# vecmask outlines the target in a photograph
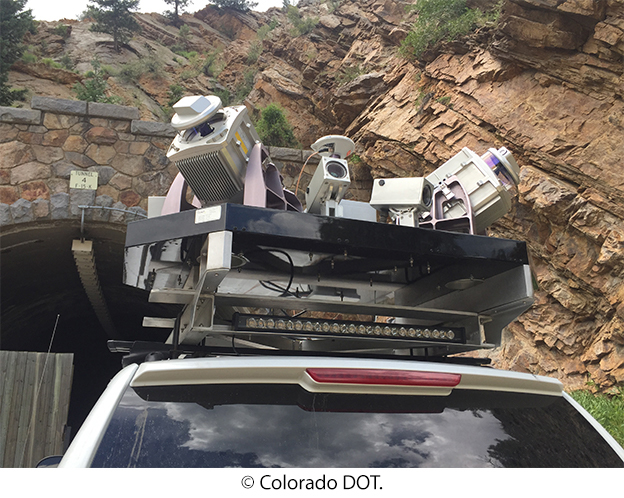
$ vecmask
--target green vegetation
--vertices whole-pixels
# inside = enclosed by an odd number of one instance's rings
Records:
[[[27,50],[22,53],[21,60],[26,63],[34,63],[38,62],[38,56],[33,53],[29,50]]]
[[[418,0],[414,5],[408,6],[408,10],[414,10],[418,12],[418,18],[412,29],[402,44],[401,51],[405,56],[419,58],[425,51],[441,41],[450,41],[467,34],[479,27],[496,20],[500,12],[500,6],[489,12],[485,13],[478,9],[469,9],[465,0]]]
[[[71,32],[69,26],[64,24],[59,24],[61,25],[57,25],[53,30],[53,33],[58,36],[60,36],[64,39],[65,39],[69,36]]]
[[[246,70],[243,76],[243,81],[237,85],[234,91],[233,104],[241,104],[246,98],[249,94],[253,88],[254,81],[257,70],[253,67]]]
[[[596,394],[583,390],[572,392],[571,396],[589,412],[616,440],[620,445],[624,447],[624,388],[620,387],[616,395]]]
[[[249,10],[253,8],[257,5],[257,2],[252,2],[248,0],[210,0],[213,4],[220,8],[227,8],[244,12]]]
[[[365,69],[360,66],[360,64],[356,64],[356,65],[343,68],[341,73],[335,78],[339,85],[343,85],[354,80],[354,79],[363,74],[365,74]]]
[[[256,63],[263,50],[263,46],[261,42],[256,41],[251,44],[249,51],[247,55],[247,63],[252,64]]]
[[[135,32],[139,31],[140,28],[131,11],[138,10],[139,0],[89,0],[94,3],[88,5],[87,9],[82,15],[93,18],[95,21],[91,26],[90,31],[106,33],[113,36],[114,48],[115,52],[120,52],[120,45],[128,42]]]
[[[291,31],[291,35],[295,37],[310,33],[314,28],[318,24],[319,20],[317,17],[310,17],[302,18],[298,8],[292,5],[288,5],[287,16],[293,27]]]
[[[104,72],[98,59],[97,58],[91,61],[93,71],[89,71],[86,75],[88,79],[84,83],[76,83],[73,88],[74,91],[78,99],[90,102],[96,102],[116,104],[121,102],[118,97],[107,97],[105,91],[108,86],[104,77]]]
[[[5,106],[10,106],[15,100],[23,100],[28,90],[20,90],[12,89],[7,85],[9,69],[15,62],[21,58],[24,50],[22,40],[26,32],[34,30],[35,28],[31,10],[24,10],[26,4],[26,0],[0,0],[0,105]]]
[[[231,97],[229,90],[225,89],[216,89],[212,91],[213,95],[218,96],[221,100],[223,106],[226,107],[230,105],[230,101]]]
[[[129,63],[123,64],[118,71],[117,74],[120,78],[127,82],[138,82],[142,76],[147,76],[153,79],[159,79],[163,78],[165,74],[162,62],[154,57],[145,57]]]
[[[59,60],[60,65],[65,69],[70,71],[74,69],[75,68],[75,64],[68,54],[64,54]]]
[[[256,125],[256,129],[264,145],[270,146],[289,147],[296,147],[298,143],[294,135],[292,126],[288,122],[281,107],[278,104],[272,103],[261,110],[261,117]]]
[[[202,72],[209,77],[217,77],[222,71],[224,67],[223,61],[221,57],[221,52],[218,50],[213,50],[205,55],[205,57],[202,68]]]

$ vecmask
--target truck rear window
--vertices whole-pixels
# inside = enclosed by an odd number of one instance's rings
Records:
[[[503,392],[454,390],[450,396],[401,396],[310,393],[298,386],[284,385],[206,385],[128,388],[114,414],[92,463],[96,467],[338,467],[346,468],[427,467],[623,467],[623,462],[598,433],[564,398]]]

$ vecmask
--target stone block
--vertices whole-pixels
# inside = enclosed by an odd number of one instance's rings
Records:
[[[35,158],[33,150],[30,146],[16,141],[9,142],[0,144],[0,169],[9,168],[31,161]]]
[[[47,182],[48,187],[51,195],[59,193],[68,193],[69,189],[69,183],[66,179],[58,178],[50,178]]]
[[[0,122],[0,143],[4,143],[13,141],[13,140],[17,139],[20,131],[15,125],[7,123]]]
[[[125,217],[126,213],[122,211],[112,211],[109,218],[109,222],[118,223],[122,223],[125,221]],[[118,200],[112,207],[119,210],[126,210],[127,206],[122,202]]]
[[[144,155],[150,146],[150,143],[148,142],[132,142],[128,144],[128,152],[135,155]]]
[[[140,119],[140,113],[138,108],[134,107],[110,104],[90,102],[88,104],[88,115],[91,117],[100,117],[125,120],[136,120]]]
[[[49,130],[53,130],[59,129],[66,130],[70,129],[83,120],[84,118],[80,116],[75,115],[59,114],[45,113],[43,120],[43,126]]]
[[[126,214],[126,221],[129,222],[136,221],[147,217],[147,212],[142,208],[138,206],[135,206],[128,209],[129,213]]]
[[[91,144],[85,152],[85,155],[90,158],[96,163],[102,165],[109,164],[110,162],[116,154],[114,147],[109,145],[103,145]]]
[[[128,190],[120,193],[120,200],[124,205],[126,207],[133,207],[139,204],[141,200],[141,196],[132,190]]]
[[[44,219],[49,218],[50,214],[50,202],[45,199],[37,199],[33,201],[33,213],[36,219]]]
[[[10,175],[10,170],[4,169],[0,169],[0,185],[6,185],[10,184],[10,179],[11,173]]]
[[[40,180],[21,185],[21,197],[25,199],[30,201],[34,201],[37,199],[49,199],[50,195],[50,191],[45,181]]]
[[[177,133],[175,129],[170,124],[166,123],[153,122],[133,120],[131,126],[131,133],[138,135],[144,135],[162,137],[168,137],[173,138]]]
[[[166,195],[167,192],[172,182],[172,178],[165,172],[154,172],[141,175],[133,181],[133,186],[135,191],[143,197],[148,197],[151,195]]]
[[[32,147],[36,157],[37,161],[47,164],[51,164],[58,161],[63,159],[65,156],[63,149],[59,147],[55,147],[39,145],[33,145]]]
[[[11,213],[10,207],[8,204],[0,203],[0,226],[5,226],[13,224],[13,219]]]
[[[76,166],[66,161],[60,161],[51,165],[53,177],[61,178],[69,180],[72,170],[76,170],[77,168]]]
[[[57,193],[50,196],[50,212],[52,219],[67,219],[69,215],[69,202],[70,196],[66,193]]]
[[[88,144],[84,138],[78,135],[72,135],[68,137],[63,145],[63,149],[65,152],[69,152],[84,153],[88,145]]]
[[[145,172],[144,158],[141,156],[117,154],[111,162],[111,166],[120,172],[130,176],[137,176]]]
[[[41,112],[37,110],[22,109],[9,107],[0,107],[0,122],[22,124],[37,125],[41,124]]]
[[[94,205],[96,194],[96,190],[74,189],[70,189],[69,200],[69,211],[72,217],[81,217],[82,213],[80,206],[90,206]],[[85,219],[92,219],[92,214],[91,210],[87,209],[85,211]]]
[[[4,186],[0,188],[0,203],[6,204],[8,205],[12,204],[17,201],[20,197],[18,190],[16,187]]]
[[[60,130],[52,130],[44,134],[41,143],[41,145],[45,146],[62,147],[69,135],[69,132],[66,130]]]
[[[14,203],[10,206],[11,210],[11,214],[15,223],[24,223],[34,221],[35,218],[33,208],[32,202],[25,199],[20,199]]]
[[[50,166],[36,162],[31,162],[14,167],[11,171],[11,184],[15,185],[30,181],[49,178],[51,174],[51,170]]]
[[[93,209],[93,221],[99,221],[108,222],[110,218],[111,211],[107,209]],[[98,195],[95,201],[95,205],[101,207],[112,207],[114,203],[113,198],[107,195]]]
[[[65,154],[65,158],[75,165],[84,168],[96,165],[97,163],[90,158],[83,154],[75,152],[67,151]]]
[[[96,126],[92,128],[85,134],[85,138],[89,143],[101,145],[114,145],[118,141],[118,137],[116,132],[108,128]]]
[[[119,190],[126,190],[132,187],[132,177],[125,175],[121,173],[116,173],[111,179],[109,183],[111,185]]]
[[[87,115],[87,102],[83,101],[77,101],[48,97],[34,96],[31,101],[31,108],[37,110],[63,114],[82,115]]]
[[[96,171],[98,174],[98,186],[104,185],[108,184],[111,179],[116,173],[116,172],[112,167],[108,166],[93,166],[88,168],[89,171]]]

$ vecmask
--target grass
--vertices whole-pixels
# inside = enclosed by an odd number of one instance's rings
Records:
[[[425,51],[442,41],[451,41],[469,33],[481,26],[496,22],[500,14],[500,4],[487,13],[480,10],[468,8],[466,0],[417,0],[416,4],[408,6],[408,10],[414,10],[418,12],[418,19],[403,42],[400,50],[404,56],[419,59]]]
[[[596,419],[616,440],[624,448],[624,388],[619,388],[618,393],[614,395],[600,394],[594,394],[585,390],[580,390],[570,393],[572,397]]]

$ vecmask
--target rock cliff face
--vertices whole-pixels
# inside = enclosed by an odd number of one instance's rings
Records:
[[[520,193],[511,213],[491,228],[489,234],[528,241],[538,288],[535,305],[506,330],[502,347],[490,354],[496,366],[558,377],[571,389],[585,386],[588,374],[603,390],[624,381],[624,175],[621,164],[624,152],[624,0],[505,0],[497,25],[486,27],[469,36],[426,52],[420,61],[407,61],[396,51],[409,30],[415,14],[405,15],[405,3],[393,0],[343,0],[335,10],[313,0],[303,0],[299,10],[302,17],[319,17],[312,32],[299,36],[282,11],[240,14],[209,8],[184,18],[191,35],[181,41],[178,29],[156,14],[138,16],[144,31],[118,55],[111,51],[109,37],[88,32],[88,23],[71,22],[70,36],[44,44],[47,58],[70,54],[83,72],[94,54],[113,66],[149,58],[160,60],[159,71],[143,73],[130,82],[118,76],[107,79],[112,92],[141,110],[142,119],[162,119],[170,84],[182,84],[188,93],[230,92],[231,97],[249,90],[245,103],[253,112],[275,101],[283,107],[303,147],[327,133],[344,133],[356,141],[359,159],[352,166],[357,185],[351,197],[366,200],[373,177],[420,176],[433,170],[466,146],[481,154],[491,146],[507,146],[522,166]],[[12,84],[30,87],[36,94],[68,98],[74,77],[51,68],[20,64],[11,75]],[[172,53],[170,45],[183,42],[189,50],[214,54],[214,64],[205,72],[194,60]],[[45,39],[59,23],[42,24],[38,38]],[[256,34],[263,26],[275,27],[260,38]],[[490,8],[497,2],[480,0],[474,4]]]

